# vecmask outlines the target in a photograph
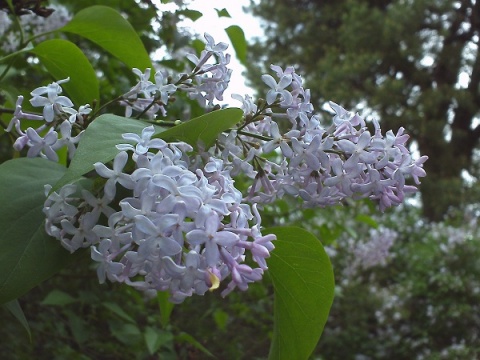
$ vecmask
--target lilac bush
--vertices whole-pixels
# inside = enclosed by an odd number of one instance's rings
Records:
[[[401,204],[406,194],[416,192],[416,186],[406,184],[405,177],[412,177],[417,185],[425,173],[422,167],[426,155],[414,160],[406,145],[408,138],[402,127],[396,134],[389,130],[384,136],[377,121],[372,134],[362,116],[347,111],[333,102],[329,104],[334,113],[332,125],[325,127],[310,101],[310,89],[304,89],[302,79],[291,66],[285,69],[271,65],[277,79],[267,73],[261,78],[269,88],[265,98],[254,102],[250,96],[233,95],[234,99],[240,101],[244,116],[237,126],[219,135],[214,147],[205,148],[199,143],[197,152],[187,143],[166,141],[154,137],[155,126],[145,127],[141,135],[126,132],[117,144],[118,151],[111,169],[102,163],[94,163],[96,172],[103,181],[103,187],[89,191],[73,183],[53,192],[46,185],[46,233],[58,239],[69,252],[90,247],[100,281],[122,282],[146,292],[169,291],[173,302],[182,302],[186,297],[217,288],[222,280],[231,279],[222,294],[226,295],[235,288],[246,290],[249,283],[260,280],[267,267],[266,261],[274,247],[275,235],[262,235],[260,208],[286,196],[300,199],[305,207],[322,207],[340,204],[347,198],[375,200],[381,210]],[[157,70],[151,82],[151,70],[132,69],[139,81],[119,99],[127,117],[142,116],[164,124],[168,106],[178,93],[185,93],[209,111],[221,101],[230,78],[229,59],[224,42],[216,44],[211,35],[205,34],[206,46],[198,58],[193,53],[186,56],[193,65],[190,73],[170,74],[164,69]],[[58,162],[57,150],[66,146],[71,160],[92,113],[89,105],[82,105],[76,110],[71,100],[62,94],[62,85],[68,78],[32,90],[30,104],[42,108],[43,116],[22,112],[22,96],[17,102],[15,115],[6,130],[17,132],[16,151],[28,147],[27,157],[40,156]],[[245,194],[235,187],[234,177],[241,174],[252,182]],[[20,122],[24,119],[39,120],[39,127],[23,131]],[[258,267],[252,267],[244,262],[251,257]],[[129,195],[120,197],[118,187],[124,188]],[[359,256],[377,245],[358,250]]]

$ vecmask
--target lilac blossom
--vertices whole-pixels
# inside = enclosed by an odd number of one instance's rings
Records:
[[[177,90],[177,86],[173,84],[165,84],[166,74],[158,70],[154,75],[155,83],[151,82],[150,79],[151,69],[147,68],[143,73],[138,69],[134,67],[133,72],[137,75],[139,79],[138,83],[122,96],[124,100],[120,102],[120,104],[126,106],[125,116],[130,117],[134,110],[140,113],[144,113],[151,119],[155,118],[159,110],[164,117],[166,114],[166,110],[165,106],[168,104],[169,96]]]
[[[68,78],[51,83],[47,86],[43,86],[36,89],[31,92],[32,98],[29,102],[35,107],[43,107],[43,115],[47,123],[52,122],[56,114],[63,112],[63,107],[70,108],[74,105],[68,97],[59,95],[62,91],[60,84],[70,81]],[[46,94],[46,97],[42,96]]]
[[[18,136],[14,144],[14,149],[20,152],[23,148],[28,147],[27,157],[33,157],[40,156],[53,161],[59,161],[56,151],[65,146],[67,147],[68,155],[71,160],[74,156],[77,146],[83,134],[84,117],[87,117],[92,110],[88,104],[80,106],[78,111],[72,108],[73,104],[68,97],[59,95],[62,91],[61,84],[70,80],[67,78],[36,89],[31,92],[32,97],[30,103],[34,106],[39,107],[43,107],[43,115],[32,114],[23,112],[22,108],[23,96],[18,97],[15,107],[14,115],[6,129],[7,132],[11,132],[14,128]],[[21,120],[36,120],[40,121],[39,126],[35,129],[31,127],[25,130],[22,129]]]
[[[269,87],[266,97],[268,107],[258,109],[245,102],[243,98],[235,97],[243,103],[242,107],[249,122],[242,126],[242,132],[219,138],[222,159],[232,167],[232,174],[240,173],[256,159],[256,166],[249,169],[248,176],[255,179],[249,190],[248,199],[253,202],[269,203],[287,194],[301,197],[305,202],[305,206],[326,206],[340,203],[349,197],[356,199],[366,197],[378,201],[380,210],[402,203],[406,194],[417,190],[415,186],[407,185],[405,179],[410,176],[418,186],[420,178],[426,175],[422,165],[428,157],[413,159],[405,144],[409,137],[400,129],[397,135],[390,131],[383,135],[378,122],[374,122],[375,128],[374,134],[370,133],[363,118],[359,115],[348,111],[333,102],[329,103],[334,112],[332,125],[328,128],[323,126],[318,115],[313,114],[314,109],[310,99],[310,91],[303,88],[301,77],[296,74],[293,67],[289,67],[284,70],[277,66],[271,65],[279,80],[267,74],[261,77]],[[279,132],[280,126],[276,123],[286,117],[292,126],[284,132]],[[264,155],[274,152],[280,156],[280,160],[272,161]]]
[[[200,161],[184,152],[192,149],[187,143],[163,143],[159,146],[150,147],[141,141],[150,139],[151,129],[147,126],[141,136],[133,139],[146,148],[137,152],[137,147],[129,144],[118,144],[123,149],[114,159],[112,169],[101,163],[96,163],[95,168],[100,176],[107,179],[102,190],[97,195],[84,189],[78,193],[70,184],[48,196],[44,210],[48,219],[47,233],[59,240],[63,246],[72,252],[81,247],[91,247],[91,257],[98,265],[97,274],[100,282],[109,281],[123,282],[142,291],[170,291],[171,301],[177,303],[194,294],[202,295],[209,289],[218,287],[217,283],[230,277],[230,281],[223,293],[225,295],[237,287],[245,291],[251,282],[260,280],[267,267],[266,259],[274,248],[275,235],[262,235],[260,214],[255,207],[243,202],[242,195],[235,187],[228,168],[221,159],[210,157]],[[126,189],[122,193],[128,196],[118,200],[121,210],[116,213],[109,205],[116,197],[118,185]],[[252,259],[260,266],[256,268],[244,263],[246,251],[251,251]],[[125,169],[130,158],[135,165],[130,175]],[[108,226],[98,225],[100,217],[107,219]],[[124,135],[125,139],[131,139],[131,135]]]
[[[167,147],[167,143],[161,139],[151,139],[155,131],[153,126],[149,126],[142,130],[141,136],[133,133],[127,133],[122,135],[123,139],[131,141],[137,144],[134,146],[130,144],[117,145],[117,149],[122,151],[133,150],[134,152],[134,156],[143,155],[149,156],[154,154],[149,153],[149,149],[152,148],[159,149]]]
[[[22,110],[22,104],[24,97],[22,96],[18,96],[15,107],[15,110],[12,118],[9,124],[5,130],[6,132],[10,132],[14,127],[16,128],[17,132],[21,134],[22,132],[20,129],[20,121],[21,119],[30,120],[44,120],[43,116],[37,115],[36,114],[24,113]]]
[[[29,37],[52,32],[64,26],[72,17],[67,8],[61,5],[55,4],[49,4],[49,8],[54,10],[51,15],[45,18],[32,13],[22,15],[18,17],[20,28],[21,26],[23,32]],[[17,26],[12,26],[12,22],[7,12],[0,11],[0,48],[5,52],[9,53],[19,50],[21,35],[20,30],[16,30]],[[35,42],[42,41],[53,36],[54,35],[48,34],[47,35],[41,36],[33,40]]]
[[[54,161],[58,161],[58,156],[55,151],[58,143],[58,133],[52,130],[47,133],[45,137],[41,137],[33,128],[29,128],[25,131],[28,137],[28,141],[29,149],[27,155],[29,157],[35,157],[39,155],[50,160]]]
[[[355,241],[350,241],[352,244],[352,252],[354,257],[348,268],[346,270],[347,274],[352,274],[361,269],[365,270],[377,266],[385,266],[392,256],[390,252],[392,246],[393,246],[398,235],[397,232],[391,229],[381,227],[378,229],[370,229],[369,235],[365,240]]]
[[[116,182],[127,188],[132,188],[133,182],[130,175],[123,173],[123,169],[128,161],[128,154],[124,151],[120,151],[116,156],[113,162],[113,169],[109,169],[102,163],[98,162],[94,164],[95,169],[100,176],[108,179],[105,185],[105,192],[109,194],[112,198],[115,196],[116,188]]]
[[[116,146],[119,151],[110,165],[96,161],[94,168],[100,179],[92,190],[69,185],[51,193],[48,188],[44,210],[46,217],[45,230],[70,251],[90,247],[92,260],[96,262],[99,281],[121,282],[145,292],[169,291],[172,302],[179,303],[193,294],[202,295],[226,282],[222,292],[224,296],[235,289],[246,290],[250,283],[259,281],[268,268],[266,260],[274,249],[275,235],[263,235],[258,207],[286,196],[292,196],[302,201],[305,207],[322,207],[340,204],[349,199],[368,198],[377,201],[381,210],[401,204],[406,194],[416,191],[416,186],[406,183],[409,176],[417,186],[425,173],[423,166],[428,157],[413,158],[406,144],[408,137],[401,128],[396,134],[390,131],[384,135],[378,122],[374,122],[374,133],[367,129],[365,119],[332,102],[332,124],[324,127],[322,118],[314,112],[309,89],[304,89],[302,80],[293,67],[283,68],[271,65],[276,77],[266,74],[261,77],[268,88],[265,99],[255,103],[250,96],[232,96],[242,103],[244,118],[236,127],[220,134],[214,146],[194,149],[184,142],[168,142],[154,137],[154,125],[145,127],[140,134],[126,133]],[[224,53],[228,46],[205,34],[207,43],[199,58],[191,54],[186,57],[195,65],[190,74],[179,74],[176,82],[162,70],[155,72],[155,84],[151,80],[151,70],[132,69],[139,81],[121,98],[128,117],[135,111],[153,120],[159,113],[164,117],[175,92],[183,91],[205,108],[212,107],[216,100],[221,100],[230,80],[229,55]],[[24,134],[18,120],[26,115],[21,112],[21,101],[9,128],[18,131],[17,148],[30,147],[29,156],[42,156],[54,159],[58,148],[66,145],[72,155],[82,133],[72,134],[91,110],[88,106],[74,110],[68,98],[60,96],[62,81],[34,90],[32,104],[43,108],[45,123],[38,129],[29,128]],[[359,259],[379,249],[386,253],[393,240],[373,233],[372,244],[358,250]],[[233,177],[242,175],[251,180],[245,195],[236,188]],[[244,263],[247,258],[252,259],[252,265]]]
[[[288,74],[289,75],[282,75],[278,83],[275,80],[271,75],[266,74],[262,75],[262,79],[266,85],[271,87],[266,96],[267,102],[270,106],[280,94],[282,100],[281,105],[288,106],[293,102],[293,97],[289,90],[284,89],[292,83],[292,76]]]

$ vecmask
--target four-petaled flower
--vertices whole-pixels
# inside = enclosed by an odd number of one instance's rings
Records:
[[[36,89],[31,92],[32,98],[30,101],[31,105],[37,107],[43,107],[43,115],[47,123],[54,121],[55,113],[59,112],[58,108],[66,107],[70,108],[74,105],[68,97],[59,95],[62,91],[60,84],[70,81],[68,78],[51,83],[47,86],[43,86]],[[45,94],[48,96],[41,96]]]

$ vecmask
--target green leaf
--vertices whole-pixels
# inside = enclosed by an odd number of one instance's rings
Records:
[[[205,354],[210,357],[216,357],[206,348],[197,340],[192,336],[189,334],[184,332],[180,332],[176,337],[175,335],[175,340],[179,342],[187,343],[193,346],[201,351]]]
[[[220,133],[232,127],[240,121],[243,115],[242,110],[237,108],[226,108],[228,109],[217,110],[190,120],[154,136],[155,137],[159,137],[167,141],[171,141],[180,140],[186,142],[195,147],[200,143],[207,148],[213,145],[219,133]]]
[[[156,353],[160,347],[164,345],[172,342],[173,338],[173,334],[170,332],[150,327],[147,327],[145,330],[144,337],[147,348],[150,355],[152,355]]]
[[[65,313],[67,317],[70,330],[75,340],[78,344],[82,344],[88,340],[90,336],[90,332],[87,326],[86,319],[79,316],[72,311],[68,309]]]
[[[205,42],[199,39],[194,39],[191,43],[192,48],[196,51],[197,55],[201,53],[205,48]]]
[[[136,321],[121,308],[118,304],[114,303],[107,302],[102,304],[104,307],[108,309],[121,318],[133,324],[136,324]]]
[[[244,32],[238,25],[233,25],[225,29],[225,30],[235,50],[238,60],[244,65],[246,65],[247,55],[247,43]]]
[[[174,70],[178,72],[182,72],[183,71],[185,67],[185,63],[181,61],[174,59],[168,59],[166,60],[162,60],[158,61],[159,64],[163,66]]]
[[[15,7],[13,5],[12,0],[6,0],[7,3],[9,7],[11,13],[15,13]]]
[[[74,182],[86,173],[94,169],[93,163],[98,162],[105,163],[113,159],[119,151],[115,146],[120,143],[128,142],[122,138],[122,133],[135,133],[140,135],[143,129],[152,124],[142,121],[109,114],[104,114],[93,121],[86,130],[78,146],[69,168],[63,177],[53,186],[53,190],[59,189],[63,185]],[[167,129],[155,126],[155,136],[168,141],[184,141],[195,147],[199,141],[207,147],[212,146],[219,133],[228,129],[240,121],[243,114],[242,110],[235,108],[230,108],[212,112],[190,120],[174,127]]]
[[[226,8],[222,8],[224,9],[215,9],[217,13],[217,16],[220,17],[224,17],[231,18],[230,14],[229,13]]]
[[[191,20],[194,22],[204,15],[203,14],[203,13],[199,11],[195,10],[188,9],[184,9],[176,12],[177,14],[182,15]]]
[[[268,261],[269,273],[272,279],[275,291],[274,310],[274,328],[272,344],[269,355],[269,359],[308,359],[318,342],[328,317],[334,294],[334,278],[331,263],[320,242],[315,236],[301,228],[289,227],[267,229],[266,233],[274,233],[278,238],[274,243],[275,247]]]
[[[215,322],[217,326],[221,331],[225,331],[226,329],[227,323],[229,319],[229,318],[228,314],[224,311],[220,309],[216,309],[213,313],[213,317]]]
[[[0,165],[0,198],[2,202],[0,209],[0,246],[1,250],[0,255],[0,303],[4,303],[19,297],[32,288],[56,273],[73,259],[61,246],[60,243],[47,235],[44,230],[45,216],[42,211],[45,199],[44,184],[54,184],[63,174],[66,168],[56,163],[40,158],[20,158],[11,160]]]
[[[137,344],[142,340],[142,334],[140,330],[137,325],[133,324],[126,324],[110,323],[110,331],[112,335],[124,344],[129,346],[133,346]]]
[[[45,298],[41,303],[43,305],[53,305],[62,306],[70,304],[77,301],[77,300],[68,294],[62,291],[58,290],[52,290]]]
[[[81,176],[94,169],[93,163],[98,162],[106,163],[114,158],[119,151],[115,146],[120,143],[129,143],[121,137],[123,133],[135,133],[140,135],[142,130],[147,126],[152,125],[143,121],[126,118],[110,114],[104,114],[95,119],[88,127],[83,135],[68,169],[64,175],[54,186],[52,190],[58,189],[64,185],[78,180]],[[158,126],[156,131],[163,131]]]
[[[84,9],[78,12],[68,24],[59,30],[76,34],[86,38],[98,45],[126,64],[130,68],[136,67],[143,71],[146,68],[153,68],[150,58],[140,38],[135,30],[127,20],[122,17],[120,13],[109,7],[100,5],[96,5]]]
[[[12,314],[20,323],[23,326],[27,333],[30,341],[32,340],[30,328],[28,322],[20,305],[17,298],[4,304],[2,306]]]
[[[371,217],[367,215],[362,214],[358,214],[355,218],[355,221],[362,222],[366,224],[375,229],[377,229],[379,226],[377,221],[376,221]]]
[[[160,321],[163,327],[165,327],[169,324],[171,313],[172,312],[175,305],[168,300],[170,296],[169,292],[165,291],[159,291],[157,294],[157,301],[159,306],[160,312]]]
[[[89,61],[80,49],[76,45],[69,41],[60,39],[52,39],[40,43],[31,50],[40,60],[56,81],[70,77],[70,81],[62,84],[62,86],[76,106],[87,104],[91,104],[95,100],[99,100],[99,84],[95,71]]]

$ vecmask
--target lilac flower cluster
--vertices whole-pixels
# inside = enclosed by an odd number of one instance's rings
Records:
[[[370,229],[369,233],[365,240],[367,241],[354,242],[352,248],[353,260],[349,265],[346,271],[348,275],[355,273],[360,268],[364,270],[377,266],[385,266],[388,260],[394,257],[390,251],[398,235],[396,231],[391,229],[381,227],[378,229]]]
[[[406,145],[408,138],[401,127],[396,134],[390,131],[383,135],[378,122],[374,122],[374,133],[369,131],[363,118],[358,115],[347,111],[335,103],[329,102],[334,111],[333,124],[327,128],[322,125],[319,116],[313,114],[314,109],[310,101],[310,91],[303,88],[301,77],[290,67],[284,70],[272,64],[272,68],[276,73],[278,82],[270,75],[263,75],[262,79],[270,88],[266,95],[266,103],[254,104],[250,97],[243,98],[237,95],[235,99],[240,100],[247,120],[241,127],[220,138],[221,149],[219,153],[224,161],[231,164],[233,173],[245,173],[254,180],[249,193],[249,199],[254,202],[270,203],[286,194],[302,198],[306,206],[321,207],[337,204],[346,198],[369,198],[378,201],[381,210],[401,203],[406,193],[415,192],[417,187],[405,184],[405,178],[411,176],[418,185],[419,178],[426,175],[422,167],[427,158],[423,156],[414,161]],[[278,121],[287,119],[291,125],[285,133],[280,133]],[[280,112],[273,111],[280,108]]]
[[[230,54],[223,53],[229,45],[221,42],[216,44],[212,36],[205,33],[206,45],[199,58],[193,54],[187,54],[186,58],[195,65],[190,74],[186,73],[177,74],[177,80],[173,83],[165,70],[157,71],[154,76],[156,83],[150,82],[151,69],[146,69],[144,73],[137,69],[132,69],[139,79],[138,83],[122,96],[121,104],[126,107],[125,116],[130,117],[133,111],[145,115],[150,119],[154,119],[160,111],[162,117],[166,117],[166,107],[172,94],[178,90],[186,92],[191,99],[195,99],[202,108],[213,107],[215,100],[223,101],[223,92],[227,89],[230,79],[232,70],[227,67],[230,61]]]
[[[65,25],[72,17],[67,8],[61,5],[52,4],[48,7],[54,10],[50,16],[46,18],[38,16],[35,14],[26,14],[19,17],[20,25],[24,32],[30,36],[35,36],[53,31]],[[15,51],[19,49],[20,43],[22,36],[21,32],[12,26],[13,23],[6,12],[0,10],[0,49],[7,53]]]
[[[56,151],[65,146],[67,147],[70,160],[73,156],[76,149],[76,145],[79,141],[83,133],[83,126],[84,118],[92,111],[89,105],[80,106],[77,112],[73,107],[73,103],[68,97],[60,95],[62,92],[61,84],[70,80],[67,78],[36,89],[31,92],[32,97],[30,100],[31,105],[35,107],[43,107],[42,115],[23,112],[22,108],[23,96],[19,96],[16,103],[13,117],[6,129],[7,133],[15,129],[18,135],[14,145],[15,150],[20,151],[25,147],[29,148],[26,156],[31,157],[40,156],[54,161],[58,161],[58,156]],[[29,127],[24,131],[21,126],[21,120],[34,120],[41,121],[40,125],[36,129]]]
[[[98,276],[101,283],[106,280],[125,283],[146,292],[169,291],[173,302],[182,302],[186,297],[217,288],[222,280],[230,279],[222,293],[226,295],[237,287],[245,291],[249,283],[260,280],[267,267],[266,260],[273,249],[274,235],[261,235],[261,218],[256,205],[270,203],[286,195],[301,199],[306,206],[321,207],[337,204],[348,198],[358,199],[367,197],[378,201],[381,209],[402,203],[406,193],[417,191],[415,186],[406,185],[405,178],[411,175],[417,184],[425,174],[422,166],[427,156],[414,161],[406,146],[407,136],[402,128],[395,134],[390,131],[383,135],[378,123],[374,121],[374,131],[370,132],[361,116],[349,112],[334,103],[329,103],[335,113],[332,126],[323,126],[310,101],[310,91],[303,88],[302,79],[291,66],[284,70],[277,66],[271,66],[277,76],[263,75],[262,79],[269,88],[264,100],[255,103],[251,97],[234,95],[234,99],[241,101],[244,117],[237,127],[219,135],[216,144],[209,149],[195,149],[183,142],[169,143],[154,137],[154,126],[147,126],[140,134],[124,133],[123,138],[130,143],[117,145],[119,152],[110,168],[101,163],[94,164],[97,175],[105,180],[96,182],[93,190],[89,191],[76,184],[69,184],[54,192],[47,185],[44,211],[46,218],[45,230],[71,252],[90,246],[92,259],[98,263]],[[131,117],[134,112],[151,120],[159,114],[166,115],[168,105],[177,91],[183,91],[207,109],[222,99],[230,78],[229,55],[224,53],[227,46],[206,34],[207,45],[199,58],[191,54],[186,57],[195,65],[190,74],[178,74],[176,79],[162,70],[156,72],[151,82],[151,69],[133,71],[139,78],[138,83],[118,99],[126,108],[126,116]],[[28,156],[39,156],[58,161],[57,149],[66,145],[72,157],[91,110],[87,104],[74,111],[72,101],[61,94],[64,79],[34,90],[30,101],[33,106],[43,108],[42,115],[23,113],[21,105],[24,97],[19,97],[14,115],[6,131],[16,130],[18,137],[14,145],[17,151],[29,146]],[[245,197],[234,185],[233,178],[242,173],[253,181]],[[41,126],[22,130],[20,119],[41,120]],[[280,120],[287,120],[288,130],[281,132]],[[253,268],[244,262],[249,257],[259,266]]]
[[[167,143],[159,139],[150,139],[154,127],[148,127],[143,131],[141,139],[137,134],[124,134],[125,139],[137,139],[137,145],[122,144],[117,147],[131,151],[135,168],[131,174],[125,171],[129,157],[126,151],[120,151],[115,158],[112,170],[101,163],[95,163],[95,169],[100,176],[106,179],[102,196],[95,196],[85,190],[75,197],[76,185],[66,185],[58,192],[53,192],[46,201],[44,211],[47,217],[46,230],[48,234],[59,239],[64,246],[72,252],[81,247],[91,247],[92,259],[98,263],[98,276],[101,282],[107,280],[125,283],[143,291],[170,291],[172,302],[179,303],[192,294],[203,295],[208,289],[214,289],[227,277],[232,277],[221,295],[226,295],[237,287],[246,291],[249,283],[260,280],[267,265],[265,260],[273,248],[274,235],[261,235],[261,219],[256,207],[243,202],[242,195],[235,187],[229,171],[220,159],[208,158],[202,167],[186,155],[193,150],[189,145],[181,142]],[[116,195],[118,185],[130,191],[130,195],[119,201],[120,211],[114,211],[109,205]],[[259,267],[253,268],[244,263],[248,251]],[[97,224],[102,213],[107,220],[107,226]]]
[[[162,114],[162,116],[166,116],[166,106],[169,99],[169,95],[175,92],[178,88],[173,84],[165,84],[165,74],[161,71],[156,72],[154,76],[155,80],[155,84],[148,79],[150,79],[151,69],[147,68],[143,74],[139,69],[134,68],[133,71],[139,78],[139,82],[126,93],[123,97],[122,105],[126,106],[125,117],[131,117],[134,109],[137,112],[145,114],[150,119],[154,119],[159,110]],[[141,97],[138,95],[144,95]]]

